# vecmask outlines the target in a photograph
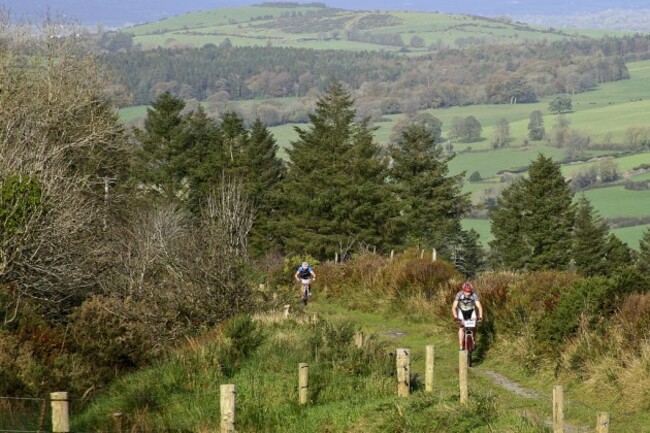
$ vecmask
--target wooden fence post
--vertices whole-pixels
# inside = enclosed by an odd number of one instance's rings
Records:
[[[390,255],[390,259],[393,260],[394,256],[394,249],[392,249]]]
[[[70,424],[69,407],[68,392],[54,392],[50,394],[51,403],[52,427],[53,433],[66,433],[70,432]]]
[[[285,304],[284,307],[284,317],[286,320],[289,316],[290,304]]]
[[[609,431],[610,419],[610,414],[606,412],[600,412],[597,416],[596,433],[608,433]]]
[[[355,333],[354,338],[354,343],[356,347],[360,349],[363,348],[364,342],[365,337],[363,332],[361,331],[359,331]]]
[[[299,401],[301,405],[307,404],[308,400],[308,363],[299,363]]]
[[[220,427],[221,433],[235,433],[235,384],[222,384],[220,387],[220,403],[221,425]]]
[[[564,423],[563,404],[563,386],[558,385],[553,388],[553,433],[563,433],[564,429],[563,427]]]
[[[334,263],[338,263],[339,261],[339,257],[338,252],[335,252],[334,261]]]
[[[434,378],[434,345],[426,345],[425,374],[425,391],[429,393],[433,392]]]
[[[460,402],[461,404],[465,405],[469,403],[468,394],[468,355],[467,351],[463,350],[459,352],[459,380]]]
[[[421,260],[424,256],[424,254],[425,250],[423,250],[425,249],[421,250],[420,255]]]
[[[410,358],[409,349],[399,348],[396,351],[396,362],[398,386],[398,396],[403,397],[408,397],[410,393]]]
[[[433,248],[432,251],[432,261],[436,261],[437,259],[437,252],[435,248]]]
[[[123,429],[123,425],[122,420],[123,415],[121,412],[117,412],[112,415],[114,423],[115,433],[122,433]]]

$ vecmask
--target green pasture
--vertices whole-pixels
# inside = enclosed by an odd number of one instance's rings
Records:
[[[646,231],[650,230],[650,224],[612,229],[609,231],[616,235],[621,241],[625,243],[631,248],[638,250],[640,241]],[[489,242],[494,238],[490,230],[490,219],[474,219],[466,218],[461,221],[462,228],[466,230],[474,229],[479,235],[479,242],[486,248]]]
[[[399,47],[344,40],[345,34],[353,26],[370,15],[378,15],[377,12],[327,9],[328,14],[317,18],[323,26],[315,25],[313,32],[296,33],[284,31],[277,20],[283,13],[301,13],[305,16],[313,12],[324,13],[325,9],[301,6],[282,8],[262,6],[249,7],[216,9],[180,15],[155,22],[130,27],[123,30],[135,34],[135,42],[146,48],[177,46],[202,46],[209,43],[219,44],[227,38],[236,46],[255,46],[266,45],[267,41],[276,46],[321,49],[362,50],[377,50],[396,51]],[[417,36],[423,39],[426,47],[432,44],[442,44],[446,46],[456,46],[459,40],[472,38],[491,43],[523,43],[527,41],[559,40],[580,34],[595,37],[621,33],[606,31],[588,31],[574,30],[564,33],[552,32],[538,27],[499,22],[476,16],[444,14],[428,12],[384,12],[380,15],[397,17],[400,22],[396,25],[373,24],[371,28],[361,28],[360,34],[400,34],[407,47],[411,38]],[[419,53],[423,49],[413,49]]]
[[[645,164],[650,164],[650,152],[645,151],[640,153],[636,153],[631,155],[616,157],[614,161],[620,173],[624,173],[637,168]],[[571,177],[580,172],[584,172],[591,167],[598,167],[600,160],[595,160],[582,163],[563,166],[562,171],[565,177]],[[633,180],[637,181],[645,179],[644,178],[636,175]],[[645,174],[648,179],[646,172]]]
[[[638,218],[650,215],[650,190],[627,190],[622,186],[613,186],[615,187],[593,189],[585,191],[585,195],[603,218],[630,217]]]
[[[492,234],[490,230],[490,219],[478,219],[466,218],[461,221],[461,224],[464,230],[468,230],[472,229],[478,233],[480,237],[479,238],[480,243],[486,248],[488,242],[493,239]]]
[[[528,166],[530,162],[536,159],[540,153],[557,160],[563,157],[564,151],[558,148],[541,145],[523,148],[509,148],[483,152],[465,152],[458,154],[450,161],[449,165],[450,173],[455,174],[465,171],[467,177],[477,170],[483,179],[496,176],[499,171],[503,170],[514,171]]]
[[[629,227],[619,228],[611,230],[611,232],[617,236],[621,241],[625,243],[631,248],[638,250],[639,248],[640,241],[645,233],[650,229],[650,224],[642,225]]]
[[[259,20],[251,21],[251,19],[264,16],[269,16],[278,17],[282,14],[288,12],[297,12],[306,13],[323,10],[320,8],[298,6],[290,9],[259,6],[248,6],[250,7],[216,9],[205,11],[184,14],[154,22],[130,27],[124,30],[139,36],[155,33],[164,33],[177,30],[199,29],[211,26],[228,26],[234,23],[238,23],[245,27],[248,22],[255,23],[262,23],[266,20]]]

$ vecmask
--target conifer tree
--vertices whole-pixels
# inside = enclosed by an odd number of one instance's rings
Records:
[[[588,276],[603,275],[606,273],[606,266],[607,247],[609,228],[596,213],[588,199],[583,194],[577,204],[574,232],[573,259],[575,267],[581,274]]]
[[[224,159],[226,162],[226,170],[227,174],[237,177],[241,176],[246,169],[245,152],[247,146],[248,136],[248,132],[245,127],[243,119],[236,112],[226,112],[221,122],[220,127],[222,139],[224,155]]]
[[[639,253],[637,261],[637,268],[642,272],[650,276],[650,227],[644,233],[640,242],[639,249]]]
[[[490,242],[495,264],[504,268],[533,270],[546,269],[566,269],[570,264],[575,211],[572,201],[573,195],[560,170],[560,165],[541,155],[529,165],[529,177],[516,182],[506,189],[497,201],[497,206],[490,211],[491,229],[495,239]]]
[[[455,238],[460,229],[459,221],[463,214],[469,207],[469,195],[461,193],[461,180],[465,173],[454,176],[448,176],[448,162],[451,158],[441,159],[441,150],[436,146],[435,137],[420,124],[413,124],[402,131],[399,141],[389,148],[392,161],[389,175],[400,205],[400,220],[405,228],[409,245],[419,245],[423,247],[436,247],[444,256],[444,250],[450,240]]]
[[[380,157],[380,148],[374,141],[367,120],[355,123],[355,112],[350,94],[343,89],[340,83],[335,83],[317,100],[315,113],[310,115],[311,125],[306,129],[295,127],[298,138],[287,151],[289,158],[287,175],[282,187],[284,216],[282,224],[285,247],[288,252],[307,253],[319,258],[333,257],[335,252],[344,258],[354,251],[364,247],[388,248],[397,242],[394,221],[397,210],[386,186],[387,162]]]
[[[606,265],[606,274],[610,276],[625,268],[633,266],[635,261],[635,255],[633,250],[626,244],[613,234],[610,234],[607,240]]]
[[[277,156],[278,147],[274,137],[260,119],[257,119],[251,127],[249,133],[249,138],[245,152],[247,174],[246,179],[249,196],[253,199],[255,214],[251,236],[251,249],[253,254],[262,254],[273,248],[277,242],[273,229],[273,221],[278,219],[278,187],[284,175],[284,164]]]
[[[208,196],[222,181],[226,163],[224,159],[223,144],[219,129],[214,121],[208,117],[204,109],[200,107],[195,111],[189,114],[185,119],[180,137],[180,140],[186,143],[187,151],[184,158],[185,170],[189,187],[188,207],[197,216],[205,204]]]
[[[182,123],[181,112],[185,105],[183,101],[173,96],[168,91],[158,97],[147,111],[147,116],[144,123],[144,130],[135,129],[135,135],[142,147],[139,153],[138,177],[158,191],[164,196],[174,200],[181,188],[181,180],[183,176],[180,160],[183,150],[183,145],[179,139]]]

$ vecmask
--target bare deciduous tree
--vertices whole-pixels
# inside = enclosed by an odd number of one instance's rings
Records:
[[[114,110],[103,95],[104,74],[99,66],[79,47],[74,29],[47,21],[35,36],[31,26],[0,26],[0,116],[0,187],[5,187],[10,178],[31,179],[39,188],[36,206],[20,220],[20,226],[10,234],[3,225],[0,247],[2,263],[0,267],[0,284],[15,284],[19,295],[44,300],[52,312],[66,310],[95,285],[98,255],[103,253],[101,246],[101,222],[107,211],[103,203],[103,176],[115,177],[125,140]],[[23,206],[14,200],[12,206]]]

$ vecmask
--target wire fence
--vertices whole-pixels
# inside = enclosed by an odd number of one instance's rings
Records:
[[[44,433],[52,431],[50,408],[52,401],[49,397],[28,397],[0,396],[0,433]],[[148,403],[160,410],[170,406],[190,405],[198,399],[214,401],[215,410],[218,411],[220,390],[186,390],[179,394],[167,395],[162,398],[160,394],[152,395],[146,394],[136,395],[112,396],[117,407],[122,406],[119,400],[124,399],[124,407],[144,406]],[[521,387],[526,393],[518,393],[522,399],[514,404],[508,404],[501,401],[497,403],[499,409],[515,411],[535,417],[540,420],[548,422],[552,413],[553,401],[550,394],[533,391]],[[608,412],[612,418],[622,419],[638,417],[638,412],[624,412],[598,407],[577,399],[565,399],[563,406],[566,419],[585,419],[585,414],[593,414],[594,421],[598,412]],[[358,363],[360,359],[338,359],[318,361],[309,363],[309,369],[346,368],[351,365]],[[93,400],[87,398],[77,398],[69,397],[70,412],[78,414]],[[277,363],[273,370],[288,375],[295,374],[297,382],[298,368]],[[592,427],[580,425],[571,426],[567,420],[568,431],[577,433],[594,431]],[[147,433],[168,432],[168,430],[139,429],[135,427],[127,430],[132,433]],[[439,395],[442,401],[441,389],[436,389],[434,395]],[[111,433],[122,432],[117,428],[112,430],[103,430]],[[394,359],[394,353],[387,354],[387,359]],[[421,360],[421,356],[414,354],[413,359]],[[128,418],[132,414],[124,413],[124,419]],[[73,431],[70,433],[92,433],[81,431]],[[416,392],[421,391],[421,383],[419,388],[415,385]],[[435,374],[447,374],[446,370]],[[473,371],[480,372],[481,368],[479,367]],[[412,372],[412,377],[420,374]]]

